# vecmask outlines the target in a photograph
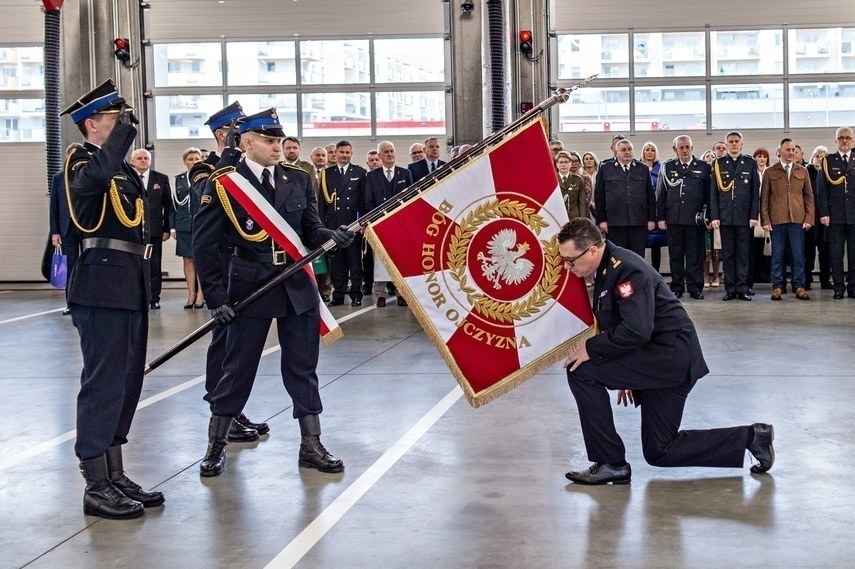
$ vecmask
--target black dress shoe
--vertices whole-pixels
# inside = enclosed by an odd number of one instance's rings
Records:
[[[70,315],[71,313],[71,311],[69,307],[67,307],[62,311],[62,315]]]
[[[185,310],[188,310],[193,308],[193,304],[187,304],[183,306],[184,311]]]
[[[773,465],[775,458],[775,454],[773,446],[774,434],[774,429],[771,424],[756,423],[752,426],[753,432],[752,442],[748,444],[747,449],[751,454],[760,464],[751,466],[751,472],[758,473],[763,473],[768,471]]]
[[[208,429],[209,443],[207,449],[206,454],[200,464],[200,476],[215,476],[220,475],[224,471],[226,460],[226,450],[228,443],[228,435],[233,419],[231,416],[219,416],[213,415],[210,420]]]
[[[334,299],[328,304],[331,306],[339,306],[344,304],[344,301],[342,300]]]
[[[150,308],[154,310],[159,310],[161,307],[159,303],[160,302],[155,301],[150,303]]]
[[[565,474],[566,478],[576,483],[588,485],[600,485],[609,484],[618,485],[629,484],[631,479],[631,468],[629,464],[617,467],[602,463],[594,463],[587,469],[583,471],[570,471]]]
[[[735,299],[737,297],[729,292],[725,294],[722,299],[724,301],[730,301]]]
[[[679,299],[682,298],[683,294],[683,292],[681,291],[674,291],[673,293],[675,297],[675,298]]]
[[[344,471],[343,461],[335,457],[328,452],[320,441],[318,435],[302,436],[299,452],[299,458],[298,463],[300,467],[307,468],[313,468],[326,473],[336,473]]]
[[[259,423],[255,423],[248,419],[244,413],[240,413],[235,419],[235,421],[239,422],[243,425],[251,429],[254,429],[259,435],[263,435],[269,433],[270,429],[268,424],[263,422]]]
[[[353,307],[357,307],[362,306],[362,302],[361,299],[356,299],[351,302],[351,306]]]
[[[755,292],[753,288],[749,288],[747,291],[747,294],[750,296],[754,296],[755,294]]]
[[[132,519],[143,515],[145,510],[143,504],[129,498],[114,486],[109,480],[107,464],[105,454],[96,458],[80,462],[80,470],[86,482],[83,503],[84,514],[109,519]]]
[[[843,291],[835,291],[833,295],[833,299],[842,299],[844,298],[844,294]]]
[[[751,301],[752,297],[747,293],[743,293],[741,294],[737,294],[736,297],[737,299],[745,301]]]
[[[110,482],[128,498],[140,503],[146,508],[157,507],[162,505],[165,500],[163,493],[156,491],[147,491],[128,478],[124,471],[123,466],[122,449],[121,445],[116,445],[107,449],[106,458]]]
[[[240,443],[247,442],[252,442],[258,440],[259,436],[258,431],[239,421],[235,418],[232,422],[232,424],[228,432],[228,442],[236,442]]]
[[[698,300],[702,300],[705,298],[704,297],[703,293],[699,292],[690,292],[691,299],[692,298]]]
[[[326,303],[329,303],[330,301],[330,296],[325,294],[323,295],[321,295],[322,301]]]

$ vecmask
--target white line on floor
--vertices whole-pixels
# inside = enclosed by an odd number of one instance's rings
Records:
[[[353,483],[346,489],[314,520],[267,565],[265,569],[282,569],[291,568],[301,560],[305,555],[361,498],[398,460],[406,454],[409,450],[433,425],[438,419],[442,417],[464,393],[458,385],[440,401]]]
[[[54,438],[34,446],[22,452],[4,459],[0,459],[0,471],[18,464],[28,459],[43,453],[55,447],[76,437],[76,430],[72,430]],[[138,403],[137,411],[188,389],[205,381],[205,375],[201,375],[143,400]],[[370,306],[337,319],[340,324],[376,308],[375,306]],[[263,357],[280,350],[280,346],[276,345],[263,351],[262,356]]]
[[[0,321],[0,325],[13,322],[27,319],[52,313],[61,312],[66,307],[61,307],[63,308],[59,308],[41,312],[27,315]]]

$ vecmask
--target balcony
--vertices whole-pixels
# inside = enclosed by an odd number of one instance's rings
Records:
[[[729,45],[731,46],[719,46],[716,52],[716,56],[719,61],[726,60],[753,60],[760,59],[760,48],[756,46]]]
[[[699,46],[688,46],[686,47],[669,47],[663,48],[662,55],[662,61],[689,61],[704,60],[704,49]]]

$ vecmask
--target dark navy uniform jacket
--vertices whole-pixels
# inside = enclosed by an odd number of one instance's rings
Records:
[[[695,225],[697,215],[704,207],[708,205],[711,185],[710,168],[706,162],[692,157],[685,170],[681,161],[677,158],[667,161],[662,165],[659,175],[658,219],[674,225]]]
[[[387,181],[385,172],[385,168],[382,166],[371,171],[366,175],[365,194],[363,199],[364,207],[366,213],[372,210],[392,197],[398,194],[413,184],[412,174],[408,169],[397,166],[394,167],[394,174],[391,182]]]
[[[88,142],[81,148],[75,149],[66,162],[66,173],[73,214],[84,229],[95,229],[104,210],[103,222],[93,231],[81,231],[81,240],[93,237],[115,239],[141,245],[148,243],[147,229],[144,222],[130,228],[120,222],[109,194],[111,182],[115,182],[119,193],[119,206],[129,219],[137,218],[137,198],[143,199],[143,209],[147,208],[145,191],[139,176],[125,158],[137,133],[136,127],[128,124],[116,124],[101,148]],[[147,311],[150,303],[150,265],[139,255],[115,249],[84,249],[74,267],[68,291],[68,304],[143,311]]]
[[[850,151],[848,168],[844,169],[840,153],[829,154],[823,161],[823,167],[817,174],[817,209],[819,217],[830,217],[830,224],[855,224],[855,151]],[[831,184],[826,176],[826,171],[831,179]],[[845,176],[846,180],[840,180]]]
[[[598,224],[604,222],[616,226],[647,226],[647,222],[656,222],[656,201],[654,188],[651,181],[649,168],[640,161],[633,159],[628,173],[624,171],[623,166],[616,160],[604,163],[598,171],[594,196]]]
[[[364,168],[353,164],[348,164],[343,176],[340,174],[338,165],[328,167],[322,173],[318,201],[318,212],[322,221],[328,228],[335,229],[342,225],[348,225],[354,222],[365,211],[362,201],[365,191],[365,180],[367,172]],[[328,196],[332,202],[326,201]]]
[[[607,241],[602,261],[596,272],[593,300],[594,313],[600,329],[599,334],[587,340],[586,349],[594,365],[621,357],[625,366],[639,369],[649,376],[655,376],[666,382],[681,383],[694,382],[708,373],[694,325],[682,305],[652,266],[636,254]]]
[[[743,226],[748,227],[751,220],[757,220],[759,216],[760,204],[760,176],[755,158],[743,154],[734,159],[729,155],[720,158],[713,164],[710,197],[710,220],[720,220],[721,225]],[[721,180],[719,185],[715,166],[716,162]],[[730,185],[733,181],[732,189],[725,191],[721,191]]]
[[[222,235],[226,233],[229,244],[253,254],[270,255],[275,245],[269,236],[261,242],[253,242],[242,237],[234,223],[228,217],[214,182],[216,172],[211,177],[205,190],[199,212],[194,219],[194,258],[206,301],[211,308],[243,299],[294,262],[291,258],[283,265],[242,259],[236,255],[231,257],[228,276],[222,272],[220,255]],[[267,192],[244,161],[237,166],[237,173],[246,177],[262,195],[271,198],[274,208],[294,230],[308,249],[315,249],[329,239],[333,232],[325,228],[318,217],[314,190],[309,175],[303,170],[280,163],[274,167],[274,196],[268,196]],[[273,318],[286,317],[289,301],[298,315],[318,306],[320,299],[316,285],[305,271],[301,270],[243,310],[241,314],[261,318]],[[226,196],[234,214],[236,223],[245,234],[254,235],[262,231],[259,225],[231,196]]]

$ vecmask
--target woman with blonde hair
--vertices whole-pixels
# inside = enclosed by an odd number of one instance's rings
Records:
[[[651,141],[646,141],[642,147],[641,154],[641,161],[649,167],[651,181],[656,192],[656,196],[657,202],[659,196],[658,179],[661,166],[659,151],[656,145]],[[648,232],[648,239],[647,246],[650,250],[651,265],[660,273],[661,259],[661,248],[667,245],[667,231],[656,227]]]
[[[596,186],[596,178],[599,165],[599,161],[595,153],[589,151],[582,154],[582,173],[586,174],[591,180],[592,186]]]
[[[196,274],[192,244],[192,220],[199,209],[199,197],[194,195],[189,177],[190,170],[194,164],[202,159],[201,151],[197,148],[192,147],[185,150],[182,155],[182,159],[186,168],[185,172],[176,176],[172,191],[173,208],[170,215],[171,236],[177,241],[176,248],[176,255],[183,258],[183,266],[185,279],[188,289],[188,299],[183,309],[200,309],[204,307],[204,297]]]

